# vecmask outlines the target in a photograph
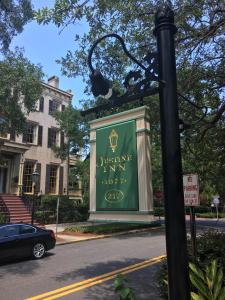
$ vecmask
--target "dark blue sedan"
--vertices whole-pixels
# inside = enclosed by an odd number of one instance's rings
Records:
[[[27,257],[30,256],[34,258],[34,259],[38,259],[42,258],[45,254],[45,252],[55,247],[56,239],[53,231],[40,228],[29,224],[20,223],[18,224],[4,224],[0,225],[0,260],[1,262],[9,258]]]

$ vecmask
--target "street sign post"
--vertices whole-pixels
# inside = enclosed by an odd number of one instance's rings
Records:
[[[199,193],[198,174],[188,174],[187,175],[183,175],[183,179],[184,195],[184,200],[185,206],[193,207],[194,206],[200,206]]]
[[[57,238],[58,228],[58,223],[59,209],[59,204],[60,200],[59,196],[57,200],[56,215],[56,236]]]
[[[199,190],[198,175],[196,174],[186,174],[188,175],[183,175],[183,179],[184,197],[185,206],[189,206],[190,208],[190,227],[191,235],[193,256],[196,258],[196,229],[195,214],[194,207],[200,205]]]
[[[219,207],[220,200],[219,199],[219,195],[215,195],[214,197],[213,195],[213,203],[216,209],[217,218],[217,222],[219,219],[219,209],[218,211]]]

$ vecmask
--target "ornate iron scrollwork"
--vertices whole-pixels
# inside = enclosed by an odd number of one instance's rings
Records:
[[[129,53],[123,40],[119,35],[115,34],[108,34],[98,39],[94,44],[91,49],[89,53],[88,62],[90,69],[92,73],[90,77],[92,85],[92,91],[95,96],[101,96],[108,99],[112,104],[116,104],[121,105],[121,104],[135,100],[142,99],[147,96],[152,95],[158,93],[158,88],[152,86],[152,82],[158,82],[158,74],[157,53],[148,53],[144,59],[145,64],[139,61]],[[120,93],[118,92],[112,91],[112,93],[108,93],[109,87],[106,80],[98,70],[94,69],[91,60],[93,52],[96,46],[104,39],[109,37],[114,37],[119,40],[125,53],[134,63],[140,67],[140,70],[131,70],[127,75],[124,82],[125,92]]]

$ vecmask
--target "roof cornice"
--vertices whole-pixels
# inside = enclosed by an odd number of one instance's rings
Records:
[[[72,99],[73,95],[74,94],[69,93],[58,88],[52,86],[43,82],[40,83],[45,87],[57,92],[63,94],[68,97]]]

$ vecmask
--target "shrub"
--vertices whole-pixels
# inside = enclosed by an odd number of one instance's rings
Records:
[[[200,265],[204,267],[204,266],[210,264],[208,263],[212,261],[217,258],[219,264],[223,267],[223,268],[225,272],[225,255],[224,257],[225,249],[225,233],[223,232],[218,231],[214,230],[215,231],[208,231],[199,235],[197,238],[197,260]],[[191,249],[190,242],[189,243],[189,253],[191,253]]]
[[[196,215],[197,217],[206,218],[216,218],[217,216],[218,215],[214,212],[210,212],[208,213],[197,213]],[[220,218],[225,218],[225,213],[219,213],[218,216]]]
[[[207,206],[196,206],[194,209],[197,217],[197,214],[206,213],[206,214],[211,212],[211,208]],[[190,214],[190,209],[189,207],[185,207],[185,212],[186,214]]]
[[[217,260],[213,260],[210,265],[203,268],[199,268],[196,264],[190,263],[189,265],[190,273],[189,271],[190,276],[190,280],[192,285],[191,300],[225,300],[225,289],[223,273],[222,268],[218,264]]]
[[[77,205],[75,200],[71,199],[70,200],[68,196],[58,196],[46,195],[41,197],[41,203],[38,209],[35,213],[35,216],[38,221],[45,224],[51,223],[55,223],[56,221],[56,213],[58,197],[60,198],[59,205],[59,209],[58,222],[61,223],[84,221],[88,218],[88,209],[83,207],[81,204],[81,206]]]
[[[122,274],[118,274],[114,282],[115,292],[119,295],[120,299],[121,300],[135,300],[135,296],[133,291],[128,285],[128,283],[126,277]]]
[[[107,234],[129,230],[135,229],[148,228],[158,226],[160,226],[161,225],[156,222],[149,224],[126,223],[119,223],[121,222],[116,223],[110,222],[111,223],[101,224],[90,225],[84,226],[85,225],[78,226],[74,226],[66,228],[65,231],[77,232],[88,233],[103,234]]]
[[[154,210],[154,216],[160,216],[158,217],[163,216],[164,216],[164,207],[155,207]]]
[[[215,214],[212,214],[211,210],[211,208],[207,206],[198,206],[196,207],[195,208],[195,212],[197,217],[198,215],[203,213],[209,215],[209,216],[213,215],[214,218],[215,216]],[[154,215],[157,216],[164,216],[164,206],[160,206],[157,204],[158,205],[154,205]],[[185,212],[188,216],[190,213],[190,209],[189,207],[185,207]]]
[[[225,249],[225,233],[223,232],[212,230],[214,231],[208,231],[201,234],[197,236],[196,242],[197,246],[197,253],[196,262],[200,269],[204,270],[208,266],[216,259],[224,272],[225,272],[225,255],[224,257]],[[159,287],[161,294],[164,298],[164,299],[168,299],[167,286],[166,282],[167,280],[167,265],[165,260],[162,264],[160,270],[157,274],[157,278],[159,283]],[[191,241],[189,238],[188,243],[188,250],[189,262],[193,262]]]

